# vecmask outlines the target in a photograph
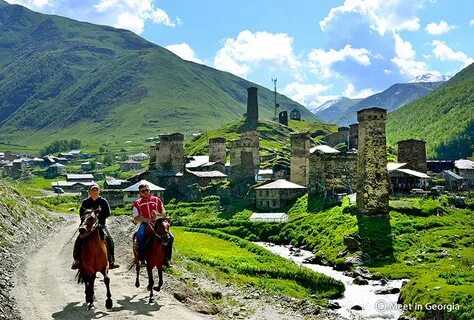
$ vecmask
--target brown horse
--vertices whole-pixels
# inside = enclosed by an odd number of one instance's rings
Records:
[[[80,252],[80,257],[81,263],[76,276],[78,283],[85,283],[85,288],[86,302],[88,305],[88,310],[94,307],[94,284],[97,272],[102,273],[107,292],[106,295],[107,297],[105,305],[107,309],[111,309],[113,304],[111,299],[110,284],[110,279],[108,275],[108,254],[105,242],[101,239],[98,227],[98,211],[87,209],[84,213],[84,218],[79,228],[79,235],[83,240],[82,246]]]
[[[165,248],[170,238],[169,231],[169,223],[163,219],[159,219],[152,227],[151,223],[147,228],[147,233],[149,234],[146,239],[145,250],[146,267],[148,276],[148,284],[147,288],[150,292],[149,300],[150,304],[153,300],[153,290],[159,292],[163,283],[163,267],[165,260]],[[136,279],[135,286],[138,288],[140,284],[139,280],[140,264],[138,257],[138,245],[136,239],[136,233],[133,234],[133,243],[134,263],[136,270]],[[158,286],[154,287],[153,270],[156,266],[159,278]]]

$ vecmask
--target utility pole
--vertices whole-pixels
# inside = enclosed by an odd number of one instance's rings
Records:
[[[271,81],[273,82],[274,86],[274,120],[277,120],[277,108],[280,106],[277,103],[277,90],[276,88],[277,78],[272,78]]]

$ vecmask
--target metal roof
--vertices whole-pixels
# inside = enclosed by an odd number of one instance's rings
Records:
[[[387,168],[388,172],[390,172],[394,170],[396,170],[406,165],[406,163],[387,163]]]
[[[255,187],[256,190],[267,189],[306,189],[306,187],[287,181],[283,179],[279,179],[275,181],[256,188]]]
[[[443,170],[443,173],[445,173],[450,176],[456,179],[457,180],[462,180],[465,179],[461,176],[460,176],[457,174],[449,170]]]
[[[226,178],[227,176],[227,175],[221,172],[216,170],[212,171],[192,171],[188,170],[186,171],[200,178]]]
[[[258,175],[273,174],[273,169],[261,169],[258,171]]]
[[[396,171],[402,172],[407,174],[410,175],[420,178],[430,179],[430,178],[427,174],[419,172],[414,170],[408,169],[396,169]]]
[[[250,216],[250,220],[272,220],[276,219],[280,220],[288,218],[286,213],[254,213]]]
[[[140,181],[132,185],[127,188],[122,190],[123,191],[137,192],[140,190],[138,189],[141,184],[147,184],[149,187],[151,191],[164,191],[165,189],[150,182],[146,180],[140,180]]]
[[[67,180],[76,179],[93,179],[93,175],[91,174],[67,174],[66,177]]]
[[[474,170],[474,161],[462,159],[458,160],[456,160],[455,159],[454,164],[457,169],[470,170],[468,169]]]
[[[191,161],[188,163],[186,163],[186,168],[194,168],[199,167],[209,162],[209,156],[203,155],[195,155],[197,156],[192,156],[188,158]]]
[[[310,153],[318,152],[319,153],[327,153],[331,154],[336,153],[340,153],[340,151],[336,149],[326,145],[319,145],[310,149]]]

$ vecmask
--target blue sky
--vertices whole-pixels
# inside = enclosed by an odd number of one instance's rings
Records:
[[[308,107],[316,106],[330,99],[343,95],[351,98],[362,97],[384,90],[394,83],[408,82],[418,75],[425,73],[452,75],[474,61],[474,2],[470,0],[305,0],[280,1],[260,0],[67,0],[6,0],[10,3],[21,4],[35,11],[66,16],[74,19],[128,29],[150,41],[167,48],[183,58],[224,70],[273,89],[272,78],[277,78],[277,90]]]

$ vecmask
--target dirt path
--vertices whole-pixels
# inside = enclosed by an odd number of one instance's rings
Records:
[[[137,289],[134,285],[134,272],[126,270],[124,266],[110,271],[112,299],[115,306],[110,310],[105,309],[105,287],[99,273],[95,284],[96,310],[87,311],[85,306],[84,285],[80,285],[74,280],[75,272],[70,269],[72,249],[74,239],[68,242],[77,227],[77,223],[75,219],[67,224],[61,233],[57,233],[47,240],[44,246],[29,257],[27,262],[20,266],[21,272],[16,275],[14,293],[22,319],[99,319],[147,319],[152,318],[189,320],[208,319],[218,319],[214,316],[206,316],[192,311],[172,297],[169,293],[161,292],[155,294],[155,302],[151,304],[147,303],[148,299],[146,271],[142,270],[141,277],[141,287]]]

